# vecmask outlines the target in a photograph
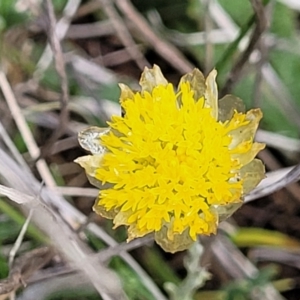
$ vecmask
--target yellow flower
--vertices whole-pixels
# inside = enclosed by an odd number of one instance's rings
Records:
[[[145,68],[140,80],[141,92],[134,92],[122,83],[120,101],[124,116],[113,116],[108,129],[91,127],[79,134],[79,140],[82,147],[92,152],[90,156],[81,157],[76,160],[86,171],[91,183],[102,189],[93,209],[104,217],[113,219],[115,226],[128,225],[128,240],[143,236],[149,233],[154,233],[155,240],[164,250],[172,252],[187,249],[199,235],[209,235],[216,232],[218,223],[231,215],[242,203],[243,196],[255,187],[264,176],[264,167],[261,161],[253,158],[265,145],[253,141],[262,114],[259,108],[245,112],[244,105],[240,99],[229,94],[218,101],[217,86],[215,81],[216,71],[212,71],[206,79],[200,71],[196,69],[182,77],[177,90],[165,79],[158,65],[151,69]]]

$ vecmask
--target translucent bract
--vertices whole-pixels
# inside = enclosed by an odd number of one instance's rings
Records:
[[[155,241],[165,250],[172,252],[187,249],[196,239],[198,235],[209,235],[215,233],[219,222],[227,218],[242,204],[243,196],[254,188],[264,177],[264,166],[260,160],[255,159],[256,154],[265,146],[253,140],[262,114],[259,108],[245,112],[244,105],[238,97],[228,95],[219,100],[215,79],[217,74],[214,69],[206,79],[200,71],[196,69],[182,77],[177,89],[165,79],[157,65],[152,69],[145,68],[140,81],[141,91],[135,92],[125,85],[120,84],[121,92],[120,101],[124,116],[113,116],[106,129],[91,127],[79,134],[79,143],[93,154],[76,160],[85,170],[91,182],[101,189],[93,210],[104,217],[113,219],[115,227],[122,225],[128,226],[128,241],[154,232]]]

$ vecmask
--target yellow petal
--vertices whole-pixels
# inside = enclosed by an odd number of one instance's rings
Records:
[[[218,105],[218,120],[222,122],[226,122],[224,121],[229,120],[233,117],[235,111],[244,113],[245,111],[245,106],[242,100],[239,98],[233,95],[227,95],[225,96],[219,100]]]
[[[215,80],[217,75],[217,71],[215,69],[211,71],[206,79],[206,83],[205,102],[205,107],[209,107],[212,108],[211,114],[217,121],[218,115],[218,92],[217,85]]]
[[[188,73],[182,77],[179,83],[179,87],[180,87],[182,83],[189,82],[190,84],[191,90],[195,91],[194,92],[194,98],[196,101],[200,99],[205,93],[206,87],[204,75],[202,73],[199,69],[194,69],[192,72]]]
[[[95,155],[104,153],[106,148],[102,145],[101,141],[101,137],[109,132],[109,128],[102,128],[94,126],[92,126],[80,132],[78,136],[78,140],[81,146],[81,147]]]
[[[241,168],[240,173],[241,177],[243,181],[243,193],[246,194],[248,193],[256,187],[265,176],[265,168],[261,160],[255,159],[249,163]]]
[[[154,65],[152,69],[145,67],[144,71],[141,76],[140,82],[139,82],[142,89],[142,92],[146,91],[150,93],[152,93],[152,91],[155,87],[159,85],[164,85],[165,87],[168,83],[168,82],[163,75],[160,69],[157,65]]]

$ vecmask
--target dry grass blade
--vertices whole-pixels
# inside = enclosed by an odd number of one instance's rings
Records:
[[[95,198],[98,196],[99,192],[96,188],[86,188],[68,187],[55,187],[57,188],[53,188],[53,190],[60,194],[67,196],[82,196]]]
[[[277,262],[283,264],[288,265],[294,268],[300,269],[300,255],[299,251],[296,251],[292,250],[292,251],[285,249],[276,249],[268,247],[259,247],[252,249],[249,253],[249,257],[253,262],[268,261]]]
[[[116,10],[113,5],[113,1],[105,0],[98,0],[102,5],[102,7],[105,12],[109,18],[119,38],[125,47],[131,57],[136,63],[140,70],[143,70],[145,66],[150,66],[150,64],[139,50],[122,19]]]
[[[66,38],[76,39],[76,38],[80,39],[85,38],[98,37],[110,35],[114,33],[114,29],[110,20],[106,20],[104,21],[96,22],[89,24],[82,24],[76,25],[78,24],[71,25],[66,35]]]
[[[17,290],[20,286],[24,285],[30,276],[35,272],[47,264],[51,260],[55,253],[53,249],[49,247],[44,247],[35,249],[22,255],[16,259],[11,268],[9,274],[8,278],[0,280],[0,295],[5,295]]]
[[[27,203],[28,204],[33,203],[33,202],[35,198],[34,196],[27,195],[15,189],[7,187],[3,185],[0,185],[0,194],[1,194],[7,197],[18,204],[23,204]]]
[[[50,231],[49,236],[51,240],[53,239],[54,244],[58,245],[58,249],[63,248],[62,251],[72,261],[75,255],[75,266],[77,266],[76,259],[79,259],[80,269],[89,272],[88,265],[82,260],[85,255],[83,254],[73,253],[78,247],[74,241],[69,236],[60,237],[56,232],[61,233],[62,227],[51,217],[49,220],[49,211],[40,211],[41,207],[35,211],[33,218],[34,221],[40,229],[46,232]],[[4,178],[7,183],[18,187],[19,190],[24,192],[27,194],[33,194],[35,195],[39,193],[39,184],[28,172],[16,165],[7,154],[0,149],[0,175],[5,174]],[[86,222],[86,217],[52,190],[45,188],[41,192],[41,197],[58,211],[69,224],[73,228],[77,228]],[[149,276],[130,255],[118,247],[118,252],[120,253],[120,257],[124,259],[140,277],[141,279],[157,300],[166,300],[165,296],[160,291]],[[88,223],[87,229],[107,243],[108,245],[115,246],[119,245],[112,238],[96,225],[92,223]],[[94,270],[94,271],[89,274],[94,274],[96,280],[98,280],[98,275],[101,270],[99,266],[93,265]],[[67,239],[66,246],[64,243],[64,239]],[[117,291],[119,290],[116,287],[112,288]],[[118,283],[114,278],[113,282]],[[72,242],[73,245],[67,246]],[[110,279],[108,275],[106,279]],[[69,232],[69,227],[66,228]],[[74,236],[73,232],[70,233]]]
[[[115,0],[118,7],[123,13],[130,22],[133,22],[135,30],[137,30],[146,42],[153,47],[156,52],[166,60],[177,70],[181,73],[185,73],[190,72],[193,66],[173,45],[168,43],[164,40],[160,38],[155,34],[146,21],[137,11],[133,6],[129,0]]]
[[[43,145],[41,156],[46,156],[51,150],[52,145],[64,132],[68,122],[69,114],[68,110],[69,94],[68,82],[65,68],[65,64],[61,47],[58,37],[55,31],[56,26],[56,22],[53,5],[51,0],[45,0],[45,7],[46,15],[48,18],[48,36],[54,57],[56,70],[60,78],[61,82],[60,112],[59,119],[59,126],[58,126],[44,146]]]
[[[267,144],[267,145],[276,149],[293,152],[299,152],[300,150],[300,140],[282,135],[278,133],[267,131],[261,129],[257,131],[256,138],[257,141],[263,143]]]
[[[258,271],[254,265],[240,252],[238,248],[233,245],[226,237],[219,234],[211,245],[211,249],[213,253],[223,268],[231,277],[240,279],[245,278],[250,278],[256,276],[258,273]],[[251,299],[256,300],[262,300],[260,299],[269,300],[282,300],[284,299],[275,289],[271,284],[265,284],[264,287],[252,292],[251,295]]]
[[[147,236],[134,240],[128,243],[119,244],[119,245],[112,247],[107,248],[107,249],[101,251],[96,255],[95,256],[96,259],[101,261],[104,262],[108,260],[112,257],[120,254],[121,252],[128,251],[135,249],[153,242],[154,240],[152,235],[147,235]]]
[[[268,149],[264,149],[258,156],[264,163],[267,169],[268,169],[272,172],[273,171],[277,171],[283,168],[283,166],[279,159],[270,151]],[[292,195],[295,200],[296,198],[299,203],[300,203],[300,187],[298,183],[290,183],[289,185],[285,186],[285,190],[288,192],[287,197],[289,193],[291,195]]]
[[[59,40],[62,40],[67,32],[71,21],[79,6],[81,2],[81,0],[69,0],[66,5],[63,12],[63,17],[58,21],[56,25],[55,32],[57,35]],[[53,55],[49,43],[46,47],[37,64],[36,70],[33,76],[35,79],[39,80],[47,69],[51,63]]]
[[[0,70],[0,88],[1,88],[12,115],[21,134],[32,159],[34,160],[38,158],[40,154],[40,151],[35,141],[27,123],[22,113],[14,94],[10,85],[3,71]],[[50,172],[48,167],[46,163],[43,159],[39,159],[36,163],[37,168],[46,185],[55,187],[55,183]]]
[[[73,273],[71,274],[62,275],[49,278],[47,280],[43,280],[32,283],[23,291],[21,295],[18,295],[18,300],[44,300],[49,298],[59,292],[64,291],[68,286],[68,289],[74,291],[90,290],[94,291],[93,287],[87,278],[83,274],[79,273]]]
[[[29,167],[28,166],[21,155],[13,142],[10,138],[9,135],[4,127],[0,121],[0,135],[3,141],[18,163],[25,169],[27,169],[27,171],[29,171]]]
[[[112,84],[117,82],[117,79],[115,75],[109,70],[101,66],[96,64],[81,56],[72,54],[71,56],[67,57],[67,61],[70,61],[75,71],[82,75],[92,79],[96,82],[100,84]]]
[[[295,167],[290,168],[286,168],[276,171],[267,173],[267,178],[262,181],[256,188],[247,195],[246,194],[244,203],[258,199],[273,193],[287,186],[288,184],[293,183],[299,180],[300,178],[300,165],[296,165]]]
[[[75,265],[77,269],[85,273],[96,289],[105,300],[112,299],[125,299],[125,297],[117,277],[108,269],[100,264],[95,265],[91,260],[88,255],[90,251],[86,246],[63,220],[60,215],[49,206],[51,199],[59,197],[53,194],[53,192],[42,190],[41,197],[45,203],[41,202],[40,199],[36,199],[34,204],[35,208],[34,213],[32,218],[34,223],[48,236],[55,247],[71,262]],[[1,175],[6,183],[12,186],[18,186],[18,182],[22,181],[24,182],[23,187],[26,186],[25,193],[29,190],[32,195],[38,194],[39,184],[32,176],[20,168],[6,155],[4,151],[0,149],[0,169]],[[99,278],[99,273],[106,274],[104,278]],[[21,185],[20,189],[24,191]],[[25,203],[23,207],[27,207]],[[62,198],[60,201],[64,201]]]
[[[152,279],[144,270],[128,253],[124,251],[120,251],[120,257],[126,262],[127,262],[130,267],[135,271],[142,281],[152,294],[156,300],[167,300],[167,299],[159,289],[156,285]],[[89,231],[105,241],[107,244],[113,247],[117,246],[118,244],[116,241],[103,231],[100,227],[93,223],[89,223],[86,227]]]
[[[22,113],[11,88],[4,73],[0,71],[0,86],[6,99],[15,120],[32,158],[38,157],[39,153],[39,149],[36,144]],[[69,223],[71,227],[76,228],[86,222],[86,217],[61,197],[49,190],[43,189],[42,194],[48,201],[58,208],[64,219]],[[32,189],[28,188],[32,186],[32,182],[28,179],[32,178],[24,169],[20,169],[17,165],[12,162],[6,170],[5,177],[10,178],[14,185],[27,194],[32,194]],[[132,268],[140,277],[146,287],[150,290],[157,300],[165,300],[164,296],[149,276],[127,252],[119,254]],[[37,161],[36,166],[47,186],[53,188],[56,186],[48,167],[43,159]],[[107,234],[97,226],[91,223],[86,227],[94,234],[105,241],[108,245],[113,246],[118,244]],[[2,154],[10,161],[12,160],[3,152]],[[19,175],[23,174],[22,179],[14,175],[17,174]],[[35,189],[34,195],[38,194],[38,189]],[[73,129],[77,127],[72,125]],[[9,183],[11,181],[7,179]]]

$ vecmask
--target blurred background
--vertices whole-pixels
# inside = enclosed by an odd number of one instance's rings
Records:
[[[288,173],[291,167],[299,164],[300,142],[300,0],[243,0],[237,1],[215,0],[89,0],[0,0],[0,182],[13,190],[0,189],[2,195],[0,200],[0,299],[110,299],[150,300],[233,299],[300,299],[300,188],[297,182],[299,175]],[[189,251],[167,255],[147,237],[126,245],[126,232],[123,227],[112,231],[112,222],[94,214],[92,208],[98,191],[90,185],[83,170],[72,161],[86,153],[77,142],[77,133],[90,125],[105,126],[111,115],[121,114],[118,102],[120,91],[117,83],[125,83],[138,90],[138,81],[144,66],[159,65],[168,81],[177,84],[181,76],[197,66],[206,76],[214,67],[218,72],[219,96],[231,93],[243,99],[247,108],[260,107],[264,114],[256,139],[268,145],[258,156],[266,164],[268,184],[279,191],[262,193],[253,197],[226,222],[222,223],[217,236],[206,238]],[[24,226],[26,218],[30,224]],[[20,236],[23,227],[25,234]]]

